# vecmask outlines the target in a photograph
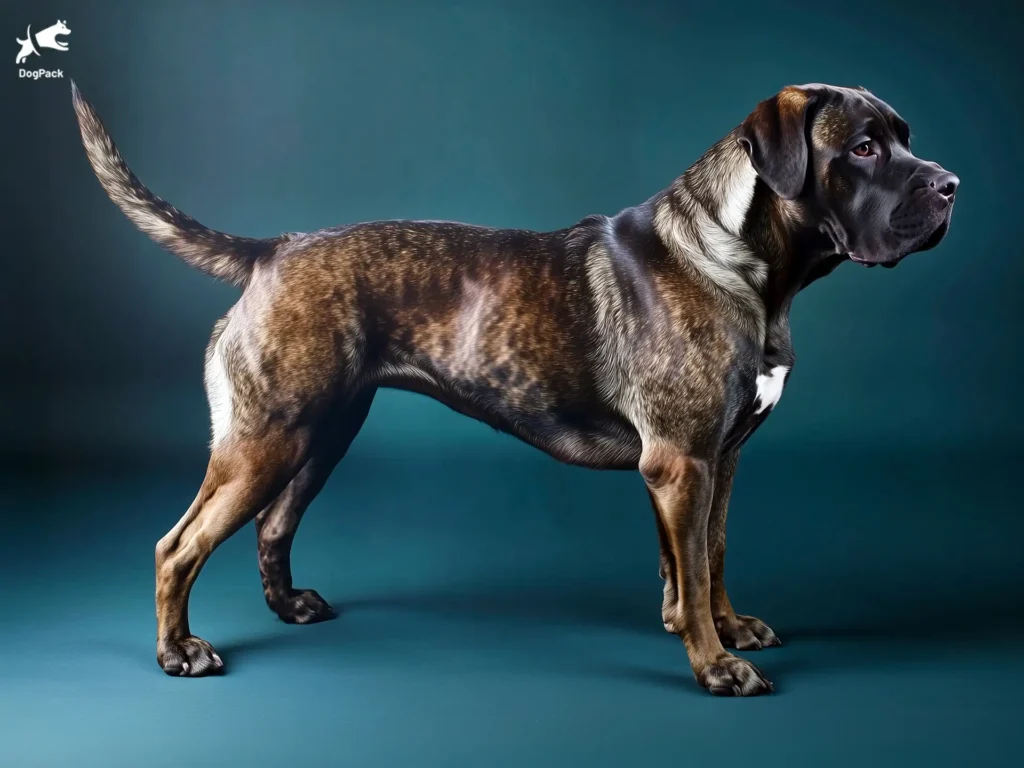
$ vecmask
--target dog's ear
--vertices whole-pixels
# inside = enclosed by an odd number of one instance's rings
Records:
[[[763,181],[777,194],[784,199],[794,199],[803,191],[808,171],[809,157],[807,122],[810,106],[818,99],[814,93],[801,88],[787,87],[775,96],[760,103],[739,128],[738,141],[747,153],[754,168]]]

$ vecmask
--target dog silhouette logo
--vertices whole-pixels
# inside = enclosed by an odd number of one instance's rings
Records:
[[[58,20],[55,24],[36,33],[34,42],[30,24],[28,26],[25,39],[16,38],[16,41],[21,47],[16,59],[16,64],[21,64],[31,55],[40,55],[39,48],[47,48],[59,51],[68,51],[68,44],[56,38],[68,35],[72,32],[66,25],[65,21]]]

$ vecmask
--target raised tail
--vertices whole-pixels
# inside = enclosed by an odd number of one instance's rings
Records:
[[[273,251],[282,238],[260,239],[237,237],[212,230],[177,209],[145,187],[126,164],[94,109],[85,99],[72,80],[73,102],[88,160],[105,191],[111,199],[137,227],[160,245],[204,273],[238,286],[246,284],[256,262]]]

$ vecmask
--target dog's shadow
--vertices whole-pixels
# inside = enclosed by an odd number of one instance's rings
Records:
[[[372,610],[395,610],[405,612],[423,612],[447,618],[507,622],[520,626],[527,625],[540,626],[565,625],[602,627],[635,632],[663,632],[660,616],[660,591],[631,588],[626,586],[560,580],[556,583],[496,583],[484,586],[453,586],[425,591],[414,591],[365,596],[341,603],[343,612],[358,612]]]
[[[936,590],[903,600],[859,605],[845,600],[841,611],[835,607],[834,595],[773,596],[772,602],[780,615],[774,620],[768,606],[764,616],[784,640],[785,648],[748,656],[774,673],[788,676],[864,670],[890,664],[904,664],[909,656],[954,657],[1004,641],[1019,642],[1024,636],[1024,616],[1015,609],[1024,602],[1024,584],[979,592]],[[371,595],[335,602],[342,623],[369,611],[429,615],[436,618],[507,624],[517,630],[562,627],[608,629],[654,636],[665,635],[660,619],[660,588],[561,581],[556,584],[500,584],[446,587]],[[574,673],[628,680],[639,684],[690,690],[693,677],[682,660],[677,669],[658,669],[631,664],[627,654],[620,662],[605,658],[588,660],[585,651],[573,657]],[[350,634],[340,626],[335,636],[283,632],[223,645],[225,654],[245,656],[268,648],[334,642],[349,646]],[[369,648],[387,650],[388,638],[363,635],[361,639]],[[840,619],[802,622],[787,617],[813,617],[829,604],[828,616]],[[428,637],[408,642],[431,642]]]
[[[222,643],[220,648],[225,654],[242,655],[288,646],[339,642],[349,648],[364,645],[378,650],[387,647],[394,638],[378,636],[374,623],[358,621],[361,616],[373,615],[402,614],[405,625],[417,627],[416,616],[464,622],[480,622],[499,628],[506,625],[517,630],[561,626],[611,628],[628,632],[665,633],[660,621],[660,598],[652,593],[645,599],[644,591],[604,585],[560,583],[556,585],[529,584],[447,585],[418,590],[396,591],[330,601],[338,615],[326,624],[337,628],[313,633],[285,631]],[[356,623],[362,628],[354,631],[349,628]],[[431,642],[421,636],[416,642]]]

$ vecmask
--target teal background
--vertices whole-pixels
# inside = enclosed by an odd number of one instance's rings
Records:
[[[10,57],[3,87],[4,206],[0,317],[3,484],[0,488],[0,765],[569,765],[731,764],[1013,765],[1021,747],[1019,689],[1024,683],[1019,465],[1023,261],[1018,237],[1022,163],[1021,10],[1011,3],[897,3],[412,2],[5,3],[3,17]],[[189,269],[139,234],[103,195],[82,154],[66,81],[18,80],[13,38],[62,18],[71,28],[69,53],[44,52],[31,67],[62,68],[94,103],[134,171],[157,193],[213,228],[256,237],[377,218],[439,218],[546,230],[638,203],[665,186],[763,99],[786,84],[814,81],[867,86],[910,121],[915,152],[956,172],[962,181],[951,230],[941,247],[885,272],[846,265],[797,299],[792,318],[798,361],[781,404],[743,452],[730,519],[728,584],[737,609],[768,620],[787,645],[754,655],[779,692],[758,700],[717,701],[695,687],[680,643],[660,628],[656,538],[646,495],[637,476],[569,468],[417,395],[381,392],[355,446],[305,520],[295,545],[296,584],[315,588],[343,612],[337,621],[312,627],[283,626],[263,605],[250,526],[217,551],[192,592],[192,628],[220,650],[230,671],[223,679],[171,680],[154,663],[152,548],[189,504],[203,475],[208,427],[201,362],[209,330],[237,293]]]

